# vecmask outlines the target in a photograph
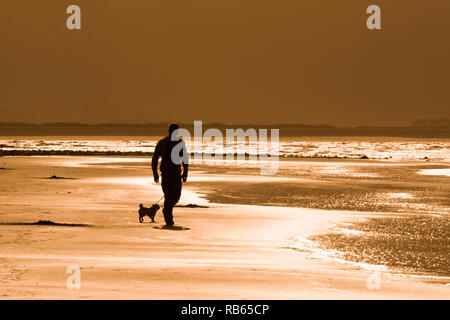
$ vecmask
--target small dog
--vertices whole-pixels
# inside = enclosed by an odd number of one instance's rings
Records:
[[[156,213],[160,208],[161,207],[157,204],[153,204],[152,207],[148,208],[144,207],[142,203],[139,206],[140,209],[138,210],[139,216],[139,222],[142,223],[145,216],[147,216],[153,221],[151,222],[155,222],[154,218],[156,214]]]

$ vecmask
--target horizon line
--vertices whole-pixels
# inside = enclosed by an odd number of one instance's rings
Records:
[[[440,127],[450,127],[450,119],[416,119],[409,125],[339,125],[333,125],[325,123],[317,124],[293,123],[274,122],[266,123],[257,122],[253,123],[238,122],[234,123],[210,122],[202,122],[202,125],[212,126],[213,125],[222,127],[227,126],[240,126],[244,127],[255,126],[259,127],[264,126],[296,127],[311,128],[393,128],[408,128],[423,126],[419,124],[424,121],[432,123],[428,125],[422,125],[425,127],[436,127],[435,122],[446,122],[446,125]],[[0,122],[0,126],[24,126],[45,127],[67,127],[71,126],[86,127],[104,126],[139,127],[151,126],[158,127],[165,127],[172,122],[169,121],[147,122],[143,123],[115,122],[91,122],[63,121],[37,122],[20,122],[16,121],[12,122]],[[193,122],[191,123],[179,122],[173,121],[173,123],[177,123],[181,126],[193,126]]]

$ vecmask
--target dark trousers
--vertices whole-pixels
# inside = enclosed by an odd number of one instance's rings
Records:
[[[167,225],[174,225],[173,218],[173,213],[172,215],[173,208],[180,199],[182,186],[181,176],[180,172],[173,172],[168,173],[162,172],[162,178],[161,182],[164,195],[165,196],[163,212],[165,221]]]

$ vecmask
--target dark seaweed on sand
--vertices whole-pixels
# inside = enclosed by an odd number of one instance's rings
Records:
[[[450,276],[450,216],[410,216],[398,218],[377,218],[355,224],[348,228],[355,230],[363,231],[364,235],[352,235],[337,233],[331,233],[314,236],[310,238],[326,248],[338,250],[342,253],[344,259],[373,264],[380,264],[419,274],[432,274],[444,276]]]
[[[52,221],[46,220],[40,220],[36,222],[16,222],[4,223],[0,223],[2,225],[33,225],[52,226],[56,226],[75,227],[90,227],[90,225],[86,224],[77,224],[61,223],[57,223]]]
[[[74,178],[61,177],[54,175],[51,176],[45,179],[76,179]]]

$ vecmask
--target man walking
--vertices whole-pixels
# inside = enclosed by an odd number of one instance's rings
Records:
[[[159,183],[158,166],[159,157],[162,157],[160,168],[162,180],[161,179],[162,188],[165,198],[163,211],[165,222],[167,226],[173,226],[173,208],[179,200],[181,195],[182,181],[186,183],[188,172],[188,164],[186,150],[184,143],[178,136],[176,131],[180,127],[176,124],[171,124],[169,127],[169,135],[159,141],[156,146],[152,159],[152,168],[155,182]],[[183,166],[183,173],[181,173],[181,163]],[[173,151],[176,146],[175,152]]]

